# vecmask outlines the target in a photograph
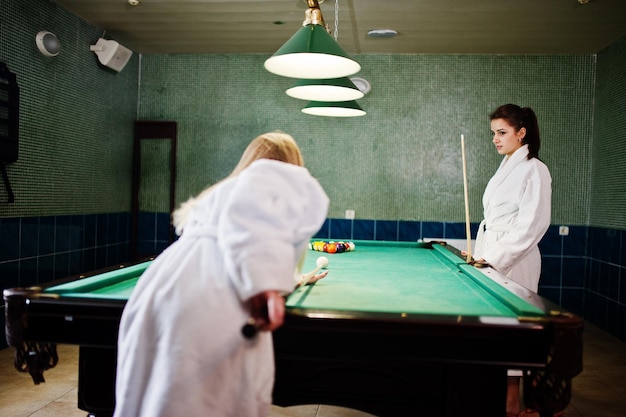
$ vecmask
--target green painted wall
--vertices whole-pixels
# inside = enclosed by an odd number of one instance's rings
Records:
[[[488,115],[498,105],[511,102],[534,108],[539,118],[543,144],[540,155],[550,168],[553,176],[553,224],[587,224],[590,199],[590,187],[595,67],[595,56],[456,56],[434,55],[355,55],[363,69],[358,75],[372,82],[372,92],[358,102],[369,113],[363,117],[345,119],[310,116],[299,112],[305,103],[287,96],[284,92],[294,81],[270,74],[263,67],[264,55],[149,55],[142,58],[142,82],[140,90],[140,119],[177,120],[179,133],[177,194],[180,202],[228,173],[249,141],[260,133],[277,129],[291,133],[301,145],[307,166],[320,181],[331,198],[330,217],[343,217],[346,209],[355,209],[357,218],[444,221],[465,221],[460,136],[465,135],[467,154],[471,221],[478,222],[482,216],[481,192],[501,160],[491,143]]]

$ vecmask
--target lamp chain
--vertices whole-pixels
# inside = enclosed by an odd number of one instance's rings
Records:
[[[338,17],[339,11],[339,0],[335,0],[335,17],[334,26],[335,24],[334,31],[334,40],[337,41],[338,37],[338,27],[339,21]]]

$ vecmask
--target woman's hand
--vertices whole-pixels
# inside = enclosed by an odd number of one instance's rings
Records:
[[[472,258],[470,262],[468,263],[471,265],[475,265],[481,267],[488,266],[488,264],[484,258],[481,258],[476,260]],[[467,251],[462,250],[461,253],[462,256],[467,257],[468,253]]]
[[[285,300],[280,292],[272,290],[260,293],[250,299],[251,316],[254,320],[255,326],[258,330],[271,331],[275,330],[283,324],[285,312]]]
[[[310,273],[306,274],[302,274],[300,281],[298,283],[297,287],[304,285],[307,285],[312,284],[327,276],[329,271],[325,270],[317,274]]]

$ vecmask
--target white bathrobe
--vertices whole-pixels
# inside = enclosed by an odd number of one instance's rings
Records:
[[[272,160],[258,160],[236,177],[225,180],[199,201],[190,213],[182,236],[159,256],[140,278],[124,310],[119,330],[115,417],[183,417],[201,416],[224,417],[265,417],[269,414],[274,378],[274,360],[271,332],[261,332],[249,341],[240,333],[250,314],[244,302],[254,295],[267,290],[291,291],[294,287],[294,271],[312,235],[318,231],[327,215],[328,198],[320,185],[305,168]]]
[[[484,218],[479,227],[474,256],[475,260],[483,258],[494,268],[518,283],[537,293],[541,269],[541,256],[537,245],[550,225],[551,207],[551,177],[547,166],[537,158],[527,159],[528,146],[524,145],[510,156],[505,156],[495,174],[488,183],[483,196]]]

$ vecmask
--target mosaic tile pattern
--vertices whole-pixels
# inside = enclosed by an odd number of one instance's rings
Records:
[[[491,144],[488,113],[500,104],[513,102],[534,108],[539,118],[543,139],[542,157],[551,169],[554,181],[553,222],[564,224],[586,224],[589,195],[595,58],[590,56],[476,56],[366,55],[356,57],[364,67],[359,75],[371,81],[373,91],[359,102],[369,112],[365,117],[344,119],[309,116],[299,113],[303,103],[283,93],[294,81],[269,74],[262,66],[265,57],[257,55],[223,55],[203,56],[149,55],[142,59],[141,119],[176,119],[179,131],[179,172],[177,188],[179,201],[227,175],[250,140],[264,131],[279,129],[292,134],[300,144],[308,167],[321,182],[331,199],[330,218],[342,217],[346,209],[355,209],[357,219],[372,219],[439,221],[464,221],[462,166],[460,136],[464,134],[466,143],[471,220],[480,221],[482,191],[501,160]]]
[[[596,226],[617,228],[626,231],[626,77],[626,36],[624,38],[602,51],[598,56],[597,71],[597,97],[595,111],[593,149],[593,165],[589,223]]]
[[[139,186],[139,210],[147,212],[158,212],[165,213],[169,212],[169,200],[171,167],[170,164],[171,140],[150,139],[152,140],[141,140],[141,168]]]
[[[0,183],[0,217],[82,214],[129,211],[133,124],[136,117],[138,83],[138,57],[135,53],[127,66],[119,73],[99,65],[96,55],[88,49],[102,35],[102,31],[79,19],[51,1],[29,1],[1,0],[0,58],[16,76],[20,89],[20,121],[19,160],[6,166],[15,196],[15,203],[6,205],[7,195],[4,185]],[[37,49],[34,36],[42,29],[56,34],[61,44],[61,51],[57,57],[45,57]]]

